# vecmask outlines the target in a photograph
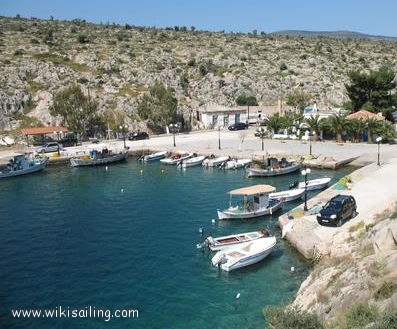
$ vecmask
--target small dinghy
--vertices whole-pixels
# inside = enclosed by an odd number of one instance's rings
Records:
[[[191,167],[196,166],[202,165],[203,161],[205,160],[205,156],[196,156],[182,161],[182,162],[177,165],[180,166],[183,168]]]
[[[100,152],[96,150],[91,151],[89,155],[79,156],[81,157],[75,157],[70,159],[70,163],[72,167],[90,166],[105,165],[126,160],[128,156],[128,151],[126,150],[122,152],[117,153],[110,151],[112,150],[104,149]]]
[[[326,187],[327,187],[331,180],[331,178],[327,177],[323,177],[325,178],[321,178],[312,180],[308,180],[306,185],[307,191],[322,189]],[[305,182],[301,182],[298,184],[298,188],[302,188],[305,189]]]
[[[188,153],[183,151],[179,151],[175,153],[175,154],[168,158],[162,159],[159,161],[163,164],[170,165],[176,165],[184,160],[185,160],[192,157],[193,155],[193,153]]]
[[[224,250],[231,247],[235,247],[243,243],[245,243],[261,238],[269,236],[269,232],[265,229],[262,230],[238,234],[219,237],[214,238],[210,236],[207,238],[205,242],[208,246],[211,251],[217,251]]]
[[[5,168],[0,170],[0,178],[4,178],[18,176],[32,173],[40,171],[44,169],[48,162],[48,157],[42,157],[36,156],[34,157],[29,153],[17,155],[10,159],[8,163]]]
[[[243,168],[247,167],[252,161],[251,159],[234,159],[233,160],[225,161],[221,167],[221,168],[227,170]]]
[[[282,191],[269,194],[269,197],[273,199],[280,199],[284,201],[285,202],[293,201],[298,199],[302,197],[305,192],[305,189],[303,188],[297,188],[299,189],[294,189],[286,191]]]
[[[167,151],[161,151],[159,152],[158,152],[143,156],[142,161],[146,162],[150,162],[159,160],[165,158]]]
[[[270,199],[269,194],[275,191],[275,187],[268,185],[256,185],[230,191],[230,207],[221,211],[217,211],[219,219],[232,219],[236,218],[241,219],[245,219],[259,217],[272,214],[281,208],[283,201],[276,199]],[[243,205],[231,206],[231,199],[233,195],[243,196]]]
[[[206,167],[215,167],[219,166],[223,163],[229,160],[229,157],[225,156],[224,157],[208,158],[203,161],[203,166]]]
[[[241,245],[237,247],[229,248],[223,251],[218,251],[214,256],[211,261],[213,266],[216,266],[227,272],[251,265],[260,262],[270,254],[274,248],[276,244],[276,237],[267,237],[265,238],[260,238],[250,242]]]

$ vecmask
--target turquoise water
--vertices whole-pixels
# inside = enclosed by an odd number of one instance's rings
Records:
[[[262,313],[262,307],[289,301],[308,272],[308,265],[280,238],[276,250],[264,261],[248,268],[229,273],[220,272],[210,265],[210,252],[196,249],[196,244],[204,240],[198,229],[204,228],[204,236],[211,234],[215,236],[247,231],[267,227],[279,237],[279,232],[275,225],[277,216],[253,220],[217,221],[213,224],[210,219],[216,218],[216,209],[228,205],[227,190],[262,182],[272,184],[280,190],[288,188],[290,182],[299,178],[299,174],[269,179],[245,179],[242,171],[205,170],[201,168],[189,168],[184,171],[158,164],[142,165],[132,160],[106,168],[49,167],[42,173],[0,181],[0,328],[141,328],[264,328],[265,322]],[[59,318],[55,319],[12,319],[10,309],[15,308],[52,308],[59,306],[73,309],[84,308],[90,305],[98,309],[138,309],[139,319],[112,318],[108,323],[102,319]],[[313,171],[312,177],[323,175],[335,175],[334,180],[346,174],[347,169],[340,171]],[[284,212],[297,204],[291,203],[284,206]],[[295,272],[290,271],[291,266],[295,267]],[[241,298],[234,298],[238,292]]]

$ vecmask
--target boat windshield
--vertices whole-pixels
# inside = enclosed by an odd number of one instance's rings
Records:
[[[339,203],[335,201],[331,201],[327,202],[327,203],[324,208],[337,208],[339,207]]]

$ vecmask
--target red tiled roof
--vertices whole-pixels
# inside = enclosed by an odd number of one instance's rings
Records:
[[[49,127],[41,127],[23,128],[21,129],[21,133],[25,135],[36,135],[51,134],[55,132],[57,133],[61,132],[66,133],[64,132],[68,132],[68,129],[64,127],[56,126],[51,126]]]
[[[376,114],[365,110],[361,110],[347,116],[346,119],[351,120],[355,119],[360,120],[367,120],[373,118],[374,118],[377,120],[383,120],[385,119],[382,115]]]

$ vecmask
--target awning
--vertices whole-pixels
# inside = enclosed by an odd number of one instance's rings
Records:
[[[270,185],[266,185],[262,184],[263,185],[256,185],[237,189],[230,191],[229,194],[234,195],[240,195],[247,196],[259,194],[275,192],[276,188]]]
[[[23,128],[21,129],[21,133],[25,135],[40,135],[58,133],[64,133],[68,132],[68,129],[64,127],[56,126],[50,126],[48,127],[39,127]]]
[[[386,119],[380,114],[376,114],[365,110],[361,110],[346,116],[346,119],[349,120],[354,120],[352,119],[360,120],[364,121],[370,119],[375,119],[379,121],[384,120]]]

